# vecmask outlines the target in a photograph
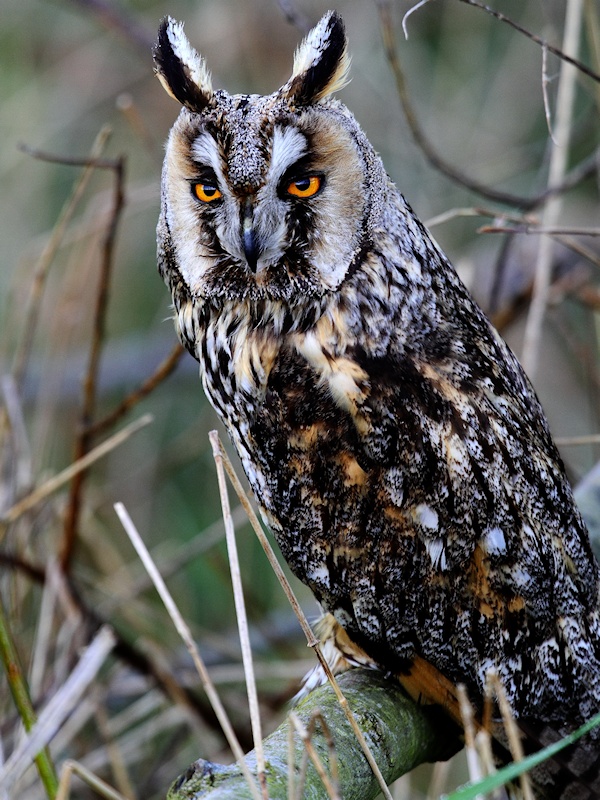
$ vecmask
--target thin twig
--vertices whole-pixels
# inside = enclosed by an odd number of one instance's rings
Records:
[[[72,773],[76,774],[96,793],[107,800],[129,800],[104,781],[78,762],[68,759],[62,765],[60,781],[56,797],[56,800],[68,800]]]
[[[477,8],[486,12],[498,20],[507,24],[540,46],[546,49],[566,63],[572,66],[595,81],[600,83],[600,75],[568,52],[568,48],[563,44],[563,50],[550,44],[543,39],[524,28],[505,15],[475,0],[459,0],[466,4]]]
[[[299,10],[296,4],[293,0],[277,0],[281,11],[289,23],[304,33],[306,33],[314,26],[310,19],[306,14]]]
[[[551,236],[583,236],[596,237],[600,236],[600,230],[597,228],[578,228],[554,226],[546,226],[542,225],[538,226],[529,224],[520,224],[517,226],[496,226],[490,225],[482,226],[478,229],[477,233],[498,233],[521,234],[541,234]]]
[[[149,154],[160,163],[163,156],[162,148],[157,142],[141,114],[138,106],[135,102],[132,95],[127,92],[122,92],[116,99],[115,104],[117,109],[122,114],[128,125],[134,134],[143,144]]]
[[[216,467],[229,561],[242,656],[247,689],[253,739],[256,756],[258,781],[264,798],[268,800],[265,770],[265,762],[262,738],[262,729],[254,669],[242,583],[241,573],[233,523],[227,490],[226,480],[218,436],[215,431],[210,431],[209,436]]]
[[[544,191],[532,197],[523,197],[510,193],[498,191],[467,176],[442,158],[426,135],[419,121],[409,95],[395,40],[389,0],[375,0],[379,11],[382,39],[387,59],[393,74],[399,99],[408,125],[415,142],[431,165],[454,182],[484,197],[500,203],[528,210],[538,207],[551,197],[564,193],[597,171],[597,153],[593,154],[576,167],[558,184],[549,183]],[[587,74],[597,75],[578,62],[578,66]],[[549,51],[561,56],[561,51],[547,45]],[[485,7],[469,0],[461,0],[481,8]],[[529,34],[537,42],[543,45],[543,41]],[[420,3],[408,13],[423,5]],[[496,17],[496,12],[490,11]]]
[[[593,444],[600,444],[600,434],[588,434],[588,435],[565,437],[555,437],[554,441],[559,447],[572,446],[579,446]]]
[[[185,351],[183,347],[178,343],[173,348],[171,352],[159,365],[151,376],[145,380],[142,384],[123,399],[114,410],[101,419],[89,425],[87,432],[89,436],[96,436],[110,427],[133,408],[173,372]]]
[[[600,257],[598,253],[585,246],[583,243],[569,236],[559,235],[556,238],[558,242],[584,258],[597,267],[600,268]]]
[[[110,3],[105,0],[71,0],[74,4],[79,6],[93,15],[108,29],[116,32],[136,47],[140,54],[146,59],[154,42],[154,35],[140,25],[136,16],[128,13],[115,3]]]
[[[127,440],[132,435],[153,421],[153,415],[145,414],[122,429],[43,484],[11,507],[0,519],[1,523],[6,524],[13,523],[16,519],[53,493],[80,472],[86,469],[99,459],[103,457]]]
[[[18,143],[19,150],[35,159],[64,166],[68,166],[83,167],[93,169],[103,169],[114,170],[118,168],[119,164],[119,159],[109,159],[91,156],[87,157],[81,157],[67,156],[58,154],[32,147],[24,143]]]
[[[94,170],[94,162],[98,160],[111,134],[110,128],[106,126],[101,129],[92,146],[90,153],[89,162],[74,185],[70,196],[65,203],[50,237],[45,246],[36,266],[26,308],[23,317],[22,338],[16,351],[13,363],[12,371],[17,387],[21,386],[28,361],[39,315],[39,308],[49,269],[56,253],[62,241],[68,225],[86,189]]]
[[[113,202],[108,225],[102,246],[102,258],[93,321],[93,329],[87,368],[83,384],[83,399],[80,420],[80,429],[75,446],[75,460],[82,458],[90,449],[92,438],[89,431],[95,413],[97,381],[104,338],[109,289],[112,272],[117,231],[125,200],[124,189],[125,159],[121,157],[115,160],[114,177]],[[86,472],[81,470],[74,478],[70,490],[64,525],[62,548],[60,559],[63,570],[68,573],[78,532],[78,524],[82,501]]]
[[[542,49],[542,90],[544,109],[547,127],[550,138],[556,146],[557,143],[552,130],[551,114],[548,93],[548,85],[550,82],[547,72],[547,59],[548,49],[545,43]]]
[[[191,656],[207,696],[229,744],[240,769],[245,777],[254,800],[262,800],[254,779],[245,761],[243,752],[225,709],[220,699],[219,695],[209,674],[188,626],[182,616],[136,528],[122,502],[114,505],[117,514],[130,540],[148,573],[166,609]]]
[[[325,789],[330,800],[341,800],[338,789],[330,778],[318,754],[311,741],[311,733],[303,724],[297,715],[292,711],[288,716],[292,725],[299,735],[304,745],[304,747],[314,766]]]
[[[476,193],[493,201],[524,208],[530,207],[533,203],[532,198],[526,198],[493,189],[465,175],[443,159],[429,140],[420,124],[410,98],[399,56],[395,40],[389,0],[375,0],[379,11],[381,32],[385,53],[395,80],[398,96],[409,128],[416,143],[432,166],[455,182]]]
[[[313,649],[325,674],[333,689],[337,699],[345,714],[358,740],[368,762],[380,786],[383,796],[388,800],[393,800],[379,768],[374,759],[364,735],[359,726],[322,652],[319,641],[315,636],[300,606],[291,586],[278,561],[259,521],[249,501],[228,457],[219,440],[219,447],[225,468],[234,489],[248,516],[249,520],[275,574],[279,581],[307,639],[308,646]]]

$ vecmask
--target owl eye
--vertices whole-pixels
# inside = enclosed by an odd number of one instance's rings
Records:
[[[288,184],[286,190],[289,195],[300,198],[309,198],[317,194],[321,188],[323,183],[323,178],[319,175],[308,175],[292,181]]]
[[[212,183],[207,182],[205,183],[199,182],[192,184],[192,190],[196,198],[205,203],[211,203],[221,198],[223,193]]]

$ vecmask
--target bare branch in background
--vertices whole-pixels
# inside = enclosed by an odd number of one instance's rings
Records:
[[[39,316],[39,311],[50,266],[62,242],[68,226],[93,174],[95,163],[99,160],[111,133],[106,125],[99,133],[92,146],[89,158],[86,162],[84,170],[74,185],[72,191],[63,208],[36,266],[22,325],[22,338],[14,358],[12,371],[17,388],[21,388],[30,355]],[[37,159],[58,161],[58,157],[30,148],[21,148]]]
[[[524,28],[505,15],[475,0],[459,0],[459,1],[471,6],[481,9],[494,17],[500,21],[505,23],[537,44],[550,52],[562,60],[572,65],[596,82],[600,82],[600,75],[582,62],[559,48],[552,45],[540,37]]]
[[[431,165],[454,182],[492,201],[528,210],[538,207],[551,197],[563,193],[598,171],[597,152],[587,158],[570,173],[566,174],[561,182],[553,186],[551,182],[544,191],[532,197],[524,197],[496,190],[471,178],[448,162],[440,155],[425,133],[419,121],[410,96],[401,64],[395,39],[389,0],[376,0],[376,5],[379,11],[381,30],[385,53],[394,77],[400,102],[408,125],[415,142]],[[476,7],[487,8],[469,0],[460,0]],[[558,55],[562,52],[548,45],[548,50]],[[419,3],[410,13],[420,7],[423,3]],[[537,40],[532,33],[531,38]]]
[[[104,340],[109,291],[112,274],[117,230],[125,202],[124,184],[125,176],[125,159],[121,156],[115,160],[113,171],[114,175],[113,200],[107,228],[102,245],[102,258],[93,321],[93,329],[90,347],[88,365],[83,384],[83,399],[80,417],[80,428],[75,447],[75,461],[83,458],[90,448],[92,440],[90,430],[95,413],[97,386],[97,379]],[[86,473],[82,471],[75,476],[72,482],[65,520],[61,561],[62,569],[68,571],[72,558],[77,535],[78,522],[82,503],[82,491]]]
[[[441,157],[426,135],[419,121],[411,100],[400,60],[396,43],[389,0],[375,0],[379,13],[382,37],[385,53],[393,73],[400,102],[408,125],[416,143],[432,166],[456,183],[492,201],[523,208],[529,208],[536,204],[534,200],[509,193],[495,190],[467,176]]]
[[[89,425],[87,432],[89,436],[95,436],[113,426],[119,419],[130,411],[142,400],[155,390],[159,384],[168,378],[178,365],[185,350],[178,342],[173,348],[170,354],[159,364],[154,373],[145,380],[142,384],[123,399],[114,410],[98,421]]]

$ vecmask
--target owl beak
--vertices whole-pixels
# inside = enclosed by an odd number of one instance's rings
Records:
[[[253,274],[257,272],[258,260],[262,252],[254,226],[254,212],[251,199],[247,198],[245,202],[243,211],[242,222],[242,238],[244,254],[249,268]]]

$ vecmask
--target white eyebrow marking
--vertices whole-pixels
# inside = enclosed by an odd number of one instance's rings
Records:
[[[225,181],[222,169],[221,161],[217,144],[211,135],[206,132],[202,132],[194,141],[191,148],[192,156],[195,161],[208,165],[212,168],[222,184],[225,185]]]
[[[296,129],[289,126],[284,127],[280,126],[275,126],[273,134],[273,143],[269,173],[269,177],[275,180],[279,179],[288,167],[292,165],[302,157],[307,152],[307,142],[305,136]]]

